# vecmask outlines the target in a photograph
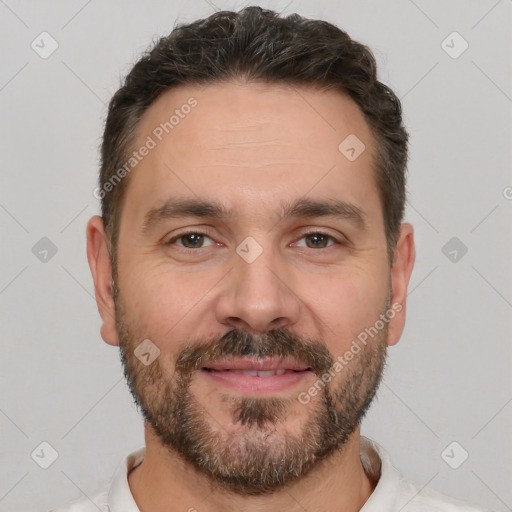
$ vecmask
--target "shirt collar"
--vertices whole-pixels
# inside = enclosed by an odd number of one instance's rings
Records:
[[[388,453],[379,445],[375,442],[363,436],[361,438],[361,460],[365,471],[370,478],[374,480],[378,480],[377,484],[373,492],[362,508],[360,512],[388,512],[396,510],[396,502],[398,498],[400,486],[401,474],[392,464]]]
[[[120,465],[116,472],[109,490],[107,502],[109,512],[140,512],[131,492],[128,481],[128,473],[143,462],[146,448],[142,447],[127,456]]]
[[[378,481],[375,489],[361,510],[361,512],[385,512],[394,510],[399,488],[401,476],[399,472],[392,464],[389,456],[385,450],[375,442],[361,435],[361,459],[365,472],[372,481]],[[142,447],[126,457],[120,465],[116,472],[109,490],[107,503],[110,512],[140,512],[130,490],[128,482],[128,473],[143,462],[146,448]]]

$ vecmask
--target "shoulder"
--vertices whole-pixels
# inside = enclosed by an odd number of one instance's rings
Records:
[[[48,512],[110,512],[107,502],[108,490],[105,490],[89,498],[84,496],[83,498],[76,499]]]
[[[385,511],[416,512],[490,512],[485,509],[445,495],[431,488],[404,477],[401,473],[392,463],[388,453],[378,443],[362,436],[361,441],[361,461],[366,472],[372,480],[377,481],[376,487],[361,512],[381,512]]]
[[[130,490],[127,478],[128,473],[134,468],[141,463],[144,458],[146,448],[142,447],[126,456],[118,467],[113,477],[108,484],[95,494],[90,496],[85,495],[81,498],[75,500],[53,509],[48,512],[111,512],[111,508],[125,512],[139,512]]]
[[[400,482],[400,491],[398,497],[398,508],[404,512],[491,512],[486,509],[480,507],[445,495],[429,487],[420,488],[420,485],[410,480],[402,478]]]

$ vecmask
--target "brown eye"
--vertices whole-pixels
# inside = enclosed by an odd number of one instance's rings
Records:
[[[188,249],[198,249],[209,246],[214,244],[213,240],[207,235],[203,233],[199,232],[191,232],[186,233],[182,233],[174,237],[167,242],[166,241],[166,245],[176,245],[183,248]]]
[[[319,233],[313,233],[311,234],[305,235],[306,243],[307,247],[312,248],[323,248],[327,247],[328,240],[333,237]],[[310,242],[309,244],[308,239]]]
[[[189,234],[183,235],[179,238],[185,248],[195,248],[202,247],[204,240],[204,235],[197,233],[187,233]]]
[[[326,249],[333,245],[341,244],[335,237],[327,233],[316,231],[311,231],[311,232],[303,234],[297,243],[292,245],[304,247],[312,249]],[[303,241],[301,240],[305,240],[305,243],[298,243]]]

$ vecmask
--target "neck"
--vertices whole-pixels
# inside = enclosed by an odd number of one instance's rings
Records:
[[[171,512],[178,511],[203,512],[234,511],[255,512],[280,512],[285,509],[291,512],[316,512],[325,511],[327,502],[330,510],[342,510],[346,512],[355,512],[360,510],[373,491],[375,486],[365,473],[360,458],[360,433],[358,428],[353,432],[341,451],[337,451],[329,458],[322,461],[304,477],[271,494],[262,496],[240,496],[211,481],[206,475],[200,473],[177,454],[174,454],[162,445],[152,429],[145,425],[146,451],[144,461],[128,474],[128,482],[133,496],[141,512]]]

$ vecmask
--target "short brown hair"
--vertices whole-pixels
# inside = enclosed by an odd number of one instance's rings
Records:
[[[328,22],[308,19],[295,14],[284,17],[273,11],[251,6],[237,12],[221,11],[189,24],[177,26],[169,35],[160,39],[133,67],[118,90],[110,101],[101,150],[100,190],[106,190],[105,186],[128,159],[134,140],[137,126],[143,114],[163,92],[179,85],[190,84],[198,85],[237,79],[339,90],[349,94],[362,111],[376,141],[375,170],[382,207],[389,258],[391,262],[398,237],[406,200],[405,181],[408,136],[402,122],[400,101],[391,90],[377,79],[375,58],[368,47],[351,39],[348,34]],[[101,195],[102,216],[109,241],[112,258],[115,266],[121,212],[124,194],[129,176]]]

